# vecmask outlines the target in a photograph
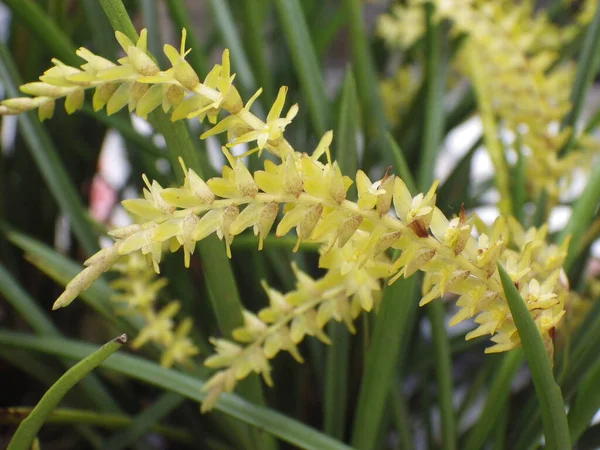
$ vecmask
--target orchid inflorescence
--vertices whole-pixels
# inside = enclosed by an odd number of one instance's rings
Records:
[[[503,128],[518,137],[506,145],[525,155],[525,166],[530,193],[537,197],[544,191],[551,205],[555,204],[571,178],[575,168],[587,167],[598,146],[587,134],[567,128],[556,131],[563,117],[571,108],[569,97],[575,73],[573,65],[563,61],[559,50],[576,36],[591,19],[597,4],[595,0],[586,0],[573,23],[561,27],[549,21],[546,15],[536,13],[536,3],[528,0],[516,4],[510,1],[434,0],[436,20],[448,20],[453,34],[466,36],[461,46],[455,69],[469,79],[478,90],[484,89],[490,95],[495,115]],[[408,48],[425,33],[423,0],[410,0],[407,5],[393,4],[390,13],[380,16],[378,32],[390,47]],[[563,154],[563,150],[572,133],[576,133],[574,141],[579,151]],[[499,188],[502,198],[507,197],[508,183],[501,184],[502,173],[497,173]],[[382,97],[394,101],[387,109],[396,109],[400,100],[396,94]],[[387,91],[394,80],[386,80],[381,87]],[[471,57],[477,64],[465,63]],[[478,76],[483,85],[477,86]],[[474,73],[474,67],[479,71],[480,75]]]
[[[435,205],[437,182],[426,192],[413,196],[402,179],[389,173],[374,182],[360,169],[353,180],[343,175],[328,151],[334,134],[325,132],[312,154],[297,152],[282,134],[299,110],[296,104],[282,117],[287,89],[282,87],[264,122],[249,110],[261,91],[244,104],[233,82],[227,50],[202,83],[186,60],[184,30],[180,51],[167,45],[164,52],[173,66],[162,72],[146,52],[147,32],[143,30],[136,44],[117,31],[117,38],[127,56],[115,64],[82,48],[76,53],[87,61],[78,69],[58,62],[40,78],[41,82],[25,84],[22,89],[35,97],[3,101],[0,112],[11,115],[37,108],[42,119],[50,117],[57,98],[66,97],[65,107],[69,113],[81,107],[84,90],[94,88],[94,109],[106,108],[109,115],[127,106],[142,118],[159,106],[175,120],[206,117],[215,125],[200,138],[227,132],[228,144],[222,149],[227,161],[221,176],[205,180],[181,161],[185,177],[184,185],[167,188],[145,178],[144,198],[125,200],[122,205],[136,218],[135,224],[109,232],[115,242],[86,261],[84,270],[69,283],[53,308],[66,306],[103,273],[130,255],[147,255],[158,273],[163,252],[183,248],[184,264],[188,267],[197,242],[214,233],[224,242],[229,257],[234,238],[250,227],[258,238],[259,250],[274,226],[276,236],[285,236],[294,228],[297,238],[296,250],[302,242],[320,243],[319,266],[327,272],[316,280],[294,266],[297,279],[296,290],[283,294],[264,284],[270,305],[255,314],[245,310],[243,325],[232,333],[234,341],[213,338],[216,354],[206,359],[205,365],[220,370],[204,385],[208,394],[202,409],[210,409],[221,392],[231,391],[238,381],[254,371],[271,384],[269,360],[283,349],[302,362],[297,346],[307,334],[329,343],[323,328],[331,319],[344,322],[352,332],[354,320],[362,310],[371,311],[379,301],[382,281],[408,277],[420,270],[425,273],[421,305],[451,293],[457,295],[458,310],[451,324],[473,317],[478,326],[466,339],[490,334],[494,343],[486,352],[501,352],[517,347],[520,342],[497,271],[497,263],[504,265],[523,297],[550,351],[553,331],[564,313],[565,286],[561,267],[566,254],[566,243],[558,247],[546,243],[547,228],[525,230],[513,219],[498,218],[490,229],[473,230],[474,220],[462,208],[458,216],[449,220]],[[241,158],[231,155],[228,146],[256,142],[258,151],[267,150],[274,158],[265,160],[263,169],[251,173]],[[355,181],[359,198],[356,202],[346,199],[346,191]],[[400,256],[393,260],[388,254],[389,249],[399,250]],[[229,113],[219,120],[220,112]]]

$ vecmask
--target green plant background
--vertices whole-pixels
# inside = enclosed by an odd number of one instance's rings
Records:
[[[199,361],[208,355],[207,336],[228,335],[241,323],[241,305],[254,311],[267,303],[259,281],[263,279],[284,292],[293,288],[292,261],[316,276],[316,250],[307,245],[294,255],[290,239],[270,240],[259,254],[252,239],[235,240],[232,261],[227,260],[215,237],[202,243],[190,270],[183,270],[179,255],[168,256],[161,271],[170,281],[163,297],[181,299],[184,312],[195,319],[194,339],[203,352],[190,368],[162,369],[156,362],[157,348],[136,352],[120,350],[75,386],[48,417],[38,437],[44,449],[194,448],[233,449],[309,448],[314,449],[461,448],[534,449],[544,429],[556,429],[556,435],[545,434],[548,447],[561,450],[572,443],[583,449],[599,447],[599,428],[589,422],[600,405],[600,360],[596,351],[600,336],[600,308],[595,303],[580,330],[556,357],[555,370],[569,413],[565,423],[563,403],[549,367],[537,367],[525,337],[524,348],[504,355],[484,356],[485,340],[464,341],[465,329],[445,333],[445,304],[440,301],[419,310],[420,280],[416,276],[385,288],[379,313],[360,318],[354,337],[338,322],[328,326],[332,347],[309,339],[300,347],[308,362],[300,367],[286,355],[274,360],[275,388],[267,389],[253,376],[239,386],[234,395],[224,395],[212,414],[199,413],[202,384],[209,374]],[[262,85],[261,110],[267,111],[280,85],[290,86],[288,97],[302,108],[286,135],[296,148],[312,148],[327,129],[335,130],[334,154],[344,174],[353,175],[359,167],[377,173],[390,164],[414,193],[429,189],[441,143],[446,135],[477,112],[472,90],[466,90],[450,110],[444,108],[446,78],[453,55],[447,28],[428,19],[425,38],[418,44],[425,58],[423,83],[398,127],[387,122],[378,85],[392,55],[373,33],[373,19],[386,5],[359,1],[270,0],[140,1],[85,0],[3,0],[11,15],[5,43],[0,43],[0,83],[6,97],[18,96],[17,85],[37,79],[54,57],[73,65],[81,64],[73,51],[83,45],[112,60],[119,56],[113,29],[131,36],[142,27],[149,28],[149,51],[160,59],[162,42],[173,42],[179,28],[188,28],[189,61],[197,72],[205,75],[222,48],[229,47],[236,80],[244,99]],[[51,305],[69,280],[80,270],[80,262],[97,250],[104,227],[91,221],[88,210],[92,180],[98,169],[99,152],[108,130],[117,130],[123,138],[132,170],[127,184],[141,188],[141,172],[166,184],[182,178],[180,171],[159,172],[156,161],[183,156],[187,165],[208,178],[216,172],[208,162],[206,143],[197,139],[200,131],[171,121],[162,113],[152,113],[149,123],[165,138],[166,149],[136,130],[125,112],[109,117],[86,104],[83,114],[68,116],[58,107],[53,120],[40,124],[34,112],[19,115],[15,140],[0,151],[0,407],[33,406],[67,369],[122,331],[135,336],[140,321],[116,313],[108,276],[98,281],[72,306],[50,313]],[[574,235],[566,268],[575,289],[592,240],[583,237],[591,229],[600,195],[600,171],[596,168],[565,229],[556,239]],[[579,65],[572,93],[573,111],[565,117],[565,124],[580,123],[583,102],[598,68],[599,13],[564,53]],[[469,182],[473,152],[467,153],[440,188],[437,203],[446,213],[487,204],[484,197]],[[2,409],[0,416],[0,446],[8,442],[25,411]],[[556,0],[542,13],[563,18],[575,13],[575,7]],[[523,189],[517,171],[512,201],[522,205]],[[522,381],[523,353],[527,359],[534,381]],[[69,223],[66,244],[56,236],[65,222]],[[540,401],[540,387],[559,394]],[[8,117],[2,117],[2,126],[8,130]]]

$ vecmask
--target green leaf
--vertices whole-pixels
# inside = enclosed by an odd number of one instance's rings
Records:
[[[20,424],[8,445],[7,450],[29,450],[36,436],[46,420],[68,391],[84,377],[120,348],[127,340],[126,335],[121,335],[93,352],[70,369],[51,386],[25,420]]]
[[[242,40],[238,32],[228,0],[210,0],[210,5],[217,27],[218,32],[222,35],[223,40],[227,48],[229,48],[233,65],[236,69],[243,91],[245,95],[251,95],[257,89],[256,80],[251,66],[242,44]]]
[[[265,431],[291,444],[304,449],[323,450],[352,450],[348,446],[303,424],[267,408],[255,405],[234,394],[222,394],[216,404],[215,409]],[[103,363],[102,367],[179,394],[194,401],[202,401],[205,395],[201,390],[204,384],[202,380],[175,370],[162,368],[157,364],[138,357],[122,354],[117,354]],[[72,358],[80,358],[94,350],[95,346],[67,339],[51,338],[43,338],[15,332],[0,330],[0,345],[20,348]]]
[[[572,209],[572,213],[566,226],[557,236],[557,242],[561,242],[569,236],[571,236],[568,253],[564,265],[564,269],[568,272],[580,254],[583,249],[583,244],[585,236],[585,232],[595,215],[596,208],[600,200],[600,164],[596,164],[592,171],[586,188],[573,205]]]
[[[387,132],[385,134],[387,145],[387,149],[392,155],[392,159],[394,163],[394,169],[398,176],[403,180],[410,192],[416,195],[417,191],[417,187],[409,167],[407,163],[402,150],[394,139],[391,133]]]
[[[362,380],[352,430],[352,446],[359,449],[369,450],[374,448],[380,428],[385,408],[389,399],[389,395],[401,349],[404,340],[408,339],[408,322],[413,315],[412,311],[417,308],[417,303],[412,301],[412,292],[415,288],[415,277],[407,279],[402,278],[384,289],[380,307],[375,320],[375,325],[371,343],[364,365],[365,369]]]
[[[266,105],[272,104],[275,98],[274,93],[274,83],[271,69],[266,58],[266,52],[270,49],[265,46],[266,41],[265,30],[265,23],[269,15],[270,1],[260,0],[242,0],[242,4],[244,21],[243,28],[244,41],[250,63],[253,67],[255,73],[259,84],[263,89],[264,103]]]
[[[443,137],[444,115],[443,100],[446,68],[445,57],[442,53],[442,34],[441,25],[433,20],[434,8],[433,4],[425,4],[426,18],[426,61],[427,79],[425,89],[425,103],[424,136],[418,175],[418,189],[425,193],[433,182],[435,165]],[[432,331],[432,342],[435,358],[435,370],[441,419],[442,437],[445,449],[452,450],[456,448],[456,436],[454,414],[452,399],[453,395],[452,362],[448,340],[445,331],[445,304],[439,300],[429,303],[426,308]]]
[[[299,0],[274,0],[278,16],[302,89],[315,133],[320,136],[325,133],[329,125],[329,105],[319,64]]]
[[[511,279],[502,266],[498,264],[498,269],[503,287],[523,348],[530,371],[542,416],[546,447],[550,450],[563,450],[571,447],[564,402],[560,388],[555,381],[546,351],[537,327],[517,289]]]
[[[587,96],[587,92],[598,70],[598,66],[600,62],[600,8],[596,8],[594,17],[588,28],[582,50],[577,65],[577,69],[571,93],[570,100],[572,107],[563,119],[562,126],[564,128],[568,127],[573,130],[567,142],[561,151],[561,154],[568,152],[571,148],[575,140],[575,132]]]
[[[378,89],[378,83],[372,55],[369,48],[369,42],[364,28],[362,12],[363,2],[359,0],[343,0],[342,7],[346,13],[346,19],[350,32],[352,66],[355,74],[361,106],[362,116],[367,126],[368,134],[383,142],[384,135],[387,130],[387,121],[383,113],[382,103]]]
[[[509,397],[510,388],[515,375],[523,360],[523,355],[521,350],[514,350],[504,355],[499,369],[496,372],[493,378],[482,410],[476,423],[467,436],[466,442],[463,448],[466,450],[477,450],[483,448],[487,438],[497,422],[498,410],[498,406]]]
[[[579,384],[575,398],[571,403],[568,415],[569,428],[572,446],[576,444],[578,440],[584,433],[589,426],[592,419],[600,407],[600,388],[598,381],[600,378],[600,359],[589,369],[588,373],[585,377]]]
[[[45,11],[41,7],[39,3],[33,0],[3,0],[3,3],[10,8],[11,12],[18,18],[26,23],[30,32],[34,34],[41,43],[49,47],[53,55],[68,64],[76,64],[79,59],[75,54],[76,48],[67,36]]]
[[[205,55],[203,54],[201,45],[192,23],[190,20],[190,15],[184,1],[167,1],[167,5],[172,20],[176,26],[178,32],[185,28],[187,33],[186,47],[193,49],[186,58],[194,70],[199,74],[208,73],[209,69],[209,65]]]
[[[66,425],[77,424],[84,424],[107,429],[116,429],[129,427],[134,420],[130,417],[125,415],[100,413],[93,411],[69,408],[56,408],[52,412],[46,419],[45,423],[52,424],[62,424]],[[192,444],[192,435],[186,430],[169,426],[153,425],[148,431],[162,435],[167,438],[180,442],[188,444]],[[28,407],[10,407],[12,408],[0,409],[1,423],[19,423],[32,412],[32,408]]]

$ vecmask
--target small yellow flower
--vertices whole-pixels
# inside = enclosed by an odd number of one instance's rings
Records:
[[[191,357],[198,354],[199,350],[188,336],[189,333],[193,325],[192,319],[186,317],[179,325],[176,330],[172,341],[162,353],[160,361],[161,366],[169,368],[174,364],[184,364],[188,362]]]
[[[173,318],[180,308],[180,302],[174,301],[165,306],[158,314],[151,310],[147,312],[145,319],[147,323],[132,342],[132,347],[137,349],[149,342],[154,342],[163,346],[169,347],[173,341],[174,335],[172,330],[174,325]]]
[[[421,193],[413,198],[405,184],[400,178],[396,178],[393,189],[393,196],[395,212],[399,219],[419,237],[424,238],[428,236],[428,230],[433,214],[436,196],[435,192],[437,188],[438,182],[434,182],[429,190],[425,195]]]

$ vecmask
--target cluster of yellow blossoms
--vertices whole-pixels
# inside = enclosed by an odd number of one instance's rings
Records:
[[[171,301],[157,312],[157,302],[159,293],[169,282],[164,278],[157,278],[153,269],[149,266],[146,258],[140,253],[131,253],[119,259],[117,263],[113,265],[111,270],[119,272],[121,276],[110,283],[111,287],[118,292],[110,298],[115,302],[125,304],[122,314],[133,314],[143,318],[144,326],[132,343],[133,348],[139,348],[148,343],[155,343],[161,350],[160,364],[164,367],[170,367],[174,364],[186,364],[191,357],[199,353],[199,350],[188,336],[194,323],[190,317],[186,318],[175,327],[174,317],[180,309],[180,304],[176,301]]]
[[[202,83],[185,59],[185,33],[180,51],[165,45],[165,52],[173,67],[162,72],[147,54],[145,30],[135,45],[118,32],[118,39],[127,55],[117,65],[81,48],[77,53],[88,61],[79,69],[56,63],[38,82],[25,85],[24,91],[39,93],[38,97],[3,101],[4,114],[36,108],[48,110],[57,98],[95,87],[94,103],[96,108],[106,105],[109,114],[128,104],[130,109],[143,117],[160,104],[173,120],[206,116],[216,125],[201,137],[227,132],[229,146],[244,142],[256,142],[259,150],[269,151],[276,161],[265,160],[264,169],[251,173],[241,158],[234,158],[226,147],[222,148],[227,160],[220,177],[204,180],[182,164],[186,179],[182,186],[164,189],[158,182],[145,179],[144,198],[124,201],[122,205],[138,219],[136,224],[110,232],[116,242],[85,261],[86,268],[68,284],[54,307],[67,306],[99,276],[127,255],[144,254],[152,260],[157,273],[163,251],[183,248],[186,267],[198,241],[214,233],[224,242],[228,256],[233,238],[251,227],[260,245],[277,221],[275,235],[284,236],[294,228],[298,242],[316,242],[321,244],[319,264],[327,273],[317,280],[296,269],[297,289],[284,295],[265,285],[270,304],[258,313],[244,312],[244,325],[232,334],[237,343],[215,338],[216,354],[205,361],[208,366],[221,369],[206,383],[207,397],[203,409],[209,409],[221,392],[232,390],[237,382],[252,372],[260,373],[270,384],[270,366],[268,360],[284,349],[301,361],[296,345],[308,334],[328,342],[322,328],[331,319],[345,322],[351,331],[353,319],[363,310],[370,311],[378,301],[382,280],[409,276],[421,269],[426,275],[426,286],[421,305],[450,293],[457,294],[459,310],[452,323],[473,317],[479,326],[467,338],[489,334],[495,344],[487,352],[507,351],[519,345],[519,338],[506,301],[497,270],[497,262],[502,263],[516,283],[546,342],[551,346],[553,329],[564,313],[565,287],[559,280],[566,247],[545,244],[545,229],[523,231],[515,222],[498,219],[490,230],[480,230],[477,239],[472,235],[472,222],[463,211],[449,221],[435,205],[437,182],[427,192],[412,196],[402,179],[388,174],[373,183],[363,171],[356,172],[357,202],[346,199],[346,191],[353,181],[341,173],[338,164],[330,159],[331,132],[325,133],[312,154],[296,152],[282,134],[297,112],[296,104],[281,118],[287,89],[282,88],[264,122],[249,110],[260,91],[244,104],[234,86],[227,51]],[[401,250],[400,257],[393,261],[387,255],[390,248]],[[71,99],[66,109],[73,109],[75,102]],[[216,122],[221,111],[229,114]]]
[[[574,23],[561,28],[551,23],[546,15],[536,12],[535,2],[525,0],[516,4],[512,1],[439,0],[435,2],[437,19],[450,21],[454,33],[467,35],[455,67],[475,83],[477,77],[484,83],[483,87],[491,97],[494,112],[504,128],[519,136],[514,142],[515,150],[524,153],[528,184],[533,196],[545,191],[553,205],[557,201],[561,188],[566,186],[575,167],[588,167],[592,152],[581,151],[569,153],[563,157],[559,155],[573,130],[555,131],[564,115],[570,108],[569,96],[574,74],[573,66],[561,63],[559,49],[572,40],[590,19],[598,2],[586,1]],[[390,45],[407,48],[424,34],[423,0],[410,0],[407,6],[394,5],[390,13],[382,16],[379,22],[379,33]],[[576,144],[580,150],[597,149],[598,145],[587,136],[579,135]],[[463,62],[464,57],[475,61],[480,75],[472,73],[473,65]]]

